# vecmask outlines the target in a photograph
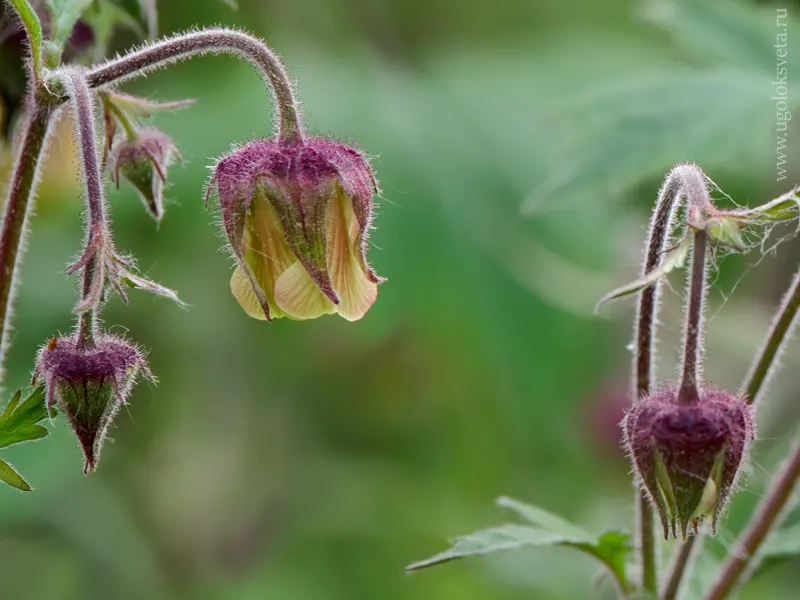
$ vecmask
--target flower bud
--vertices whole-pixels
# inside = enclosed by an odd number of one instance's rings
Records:
[[[753,424],[750,409],[743,399],[722,390],[700,389],[697,401],[679,403],[677,389],[669,388],[647,396],[629,411],[622,423],[627,450],[635,472],[659,514],[663,525],[665,538],[678,536],[678,527],[685,540],[690,524],[695,534],[704,517],[711,517],[712,531],[716,533],[716,523],[734,486],[748,447],[754,436]]]
[[[93,347],[82,347],[78,344],[76,335],[54,338],[39,351],[34,379],[43,378],[46,389],[46,401],[48,409],[54,403],[72,426],[85,456],[84,474],[94,470],[108,429],[119,409],[125,402],[140,372],[152,380],[144,358],[138,349],[126,340],[106,334],[98,335]]]
[[[269,320],[285,316],[295,319],[308,319],[335,312],[352,321],[362,318],[377,297],[377,284],[383,281],[371,268],[366,260],[367,239],[373,216],[372,199],[377,187],[371,168],[362,154],[343,144],[320,138],[314,138],[302,142],[254,141],[222,158],[217,165],[210,186],[216,186],[226,234],[238,263],[231,282],[232,292],[247,314],[256,318]]]
[[[124,177],[135,187],[146,209],[159,222],[163,215],[163,190],[168,168],[179,154],[177,148],[168,136],[156,129],[141,129],[136,132],[136,137],[116,140],[111,147],[108,158],[108,167],[114,181],[119,186],[120,176]]]

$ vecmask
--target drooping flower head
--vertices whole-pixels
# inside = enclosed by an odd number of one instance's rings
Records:
[[[160,221],[164,213],[163,194],[168,168],[180,154],[171,139],[163,132],[153,129],[139,129],[134,138],[120,138],[114,141],[108,156],[108,167],[113,179],[119,187],[120,176],[127,179],[137,191],[145,207],[156,221]]]
[[[119,409],[126,401],[140,373],[152,379],[143,356],[133,344],[121,338],[106,334],[98,335],[94,347],[82,347],[78,344],[77,335],[53,338],[39,352],[34,379],[42,378],[46,389],[46,401],[48,410],[54,403],[72,426],[85,456],[84,473],[94,470],[108,429]]]
[[[750,410],[745,400],[725,391],[707,388],[699,391],[698,398],[692,402],[678,402],[678,390],[671,388],[651,394],[635,405],[627,414],[622,424],[626,445],[634,470],[659,514],[663,525],[665,538],[670,535],[686,537],[689,527],[696,533],[703,518],[710,517],[713,531],[734,486],[748,447],[754,436],[753,423]]]
[[[262,140],[251,142],[220,159],[210,182],[217,190],[226,234],[238,264],[231,281],[232,292],[246,313],[254,318],[270,320],[285,316],[296,319],[309,319],[334,312],[351,321],[362,318],[377,297],[377,284],[383,281],[370,267],[366,259],[368,233],[373,220],[373,196],[378,189],[367,159],[359,152],[343,144],[319,138],[285,142]]]

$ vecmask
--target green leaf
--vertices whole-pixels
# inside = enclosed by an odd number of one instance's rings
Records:
[[[723,248],[738,252],[743,252],[747,251],[748,247],[743,238],[741,232],[741,223],[733,219],[725,217],[715,217],[709,220],[706,229],[708,235],[712,243]]]
[[[789,526],[779,529],[769,536],[761,548],[760,553],[762,557],[783,557],[800,555],[800,521]]]
[[[591,542],[594,538],[590,533],[559,516],[538,507],[523,503],[508,497],[499,497],[496,502],[498,506],[512,510],[525,520],[545,530],[562,534],[571,538],[575,541],[584,541]]]
[[[762,222],[773,222],[790,220],[795,219],[800,215],[800,198],[798,198],[798,188],[793,190],[763,205],[748,209],[725,212],[726,217],[747,223]]]
[[[500,526],[483,530],[467,535],[459,537],[454,540],[451,548],[430,558],[412,564],[406,567],[406,571],[413,571],[437,565],[457,559],[472,556],[479,556],[501,551],[524,547],[549,546],[560,544],[571,540],[561,535],[535,527],[512,524],[505,524]]]
[[[41,72],[42,62],[42,49],[42,33],[41,24],[35,11],[27,0],[8,0],[19,16],[25,28],[30,44],[34,67],[37,73]]]
[[[428,559],[407,566],[408,571],[418,570],[469,556],[477,556],[524,547],[549,546],[561,546],[577,549],[599,560],[608,570],[619,587],[627,593],[633,588],[626,577],[626,564],[628,555],[632,549],[629,534],[613,531],[607,532],[597,537],[559,516],[537,507],[525,504],[511,498],[501,497],[497,502],[499,506],[513,510],[532,525],[505,524],[456,538],[449,549]]]
[[[683,266],[688,255],[691,244],[690,239],[687,235],[679,245],[666,254],[659,266],[646,275],[614,290],[602,298],[596,306],[596,310],[609,301],[637,293],[648,287],[672,271]]]
[[[1,460],[0,461],[0,480],[9,485],[23,491],[32,491],[33,488],[7,463]]]
[[[0,437],[0,448],[10,446],[18,443],[37,440],[47,436],[49,432],[46,428],[40,425],[24,425],[17,428],[9,434]]]
[[[93,0],[47,0],[51,11],[53,23],[53,41],[57,48],[61,49],[68,39],[76,22],[91,4]]]
[[[0,417],[0,448],[9,446],[17,443],[44,438],[48,433],[47,429],[37,424],[48,416],[44,400],[44,390],[43,386],[38,386],[20,403],[21,389],[16,392]]]

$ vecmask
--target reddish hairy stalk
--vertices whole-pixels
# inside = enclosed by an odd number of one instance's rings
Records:
[[[703,335],[703,308],[706,291],[706,264],[708,236],[705,230],[699,229],[694,232],[692,265],[687,293],[688,298],[684,344],[684,354],[682,376],[678,397],[678,402],[689,403],[699,400],[698,383],[700,365],[700,345]]]
[[[32,211],[33,199],[38,181],[40,164],[56,106],[49,97],[37,90],[29,96],[25,128],[15,161],[6,200],[2,228],[0,232],[0,380],[5,355],[10,344],[9,337],[11,327],[12,305],[15,286],[18,275],[17,264],[22,253],[24,233],[27,229],[28,216]]]
[[[797,441],[791,454],[782,467],[766,496],[759,505],[749,524],[737,541],[710,590],[705,596],[705,600],[723,600],[731,595],[738,584],[743,574],[753,562],[753,557],[761,544],[772,529],[779,523],[800,475],[800,440]]]
[[[280,140],[289,141],[303,140],[303,129],[298,104],[294,96],[292,84],[280,60],[261,40],[244,32],[222,29],[209,29],[181,34],[139,49],[92,69],[87,78],[89,87],[96,88],[117,83],[136,76],[140,76],[177,61],[208,53],[227,53],[243,58],[252,64],[269,84],[276,104]]]
[[[642,274],[646,275],[657,268],[660,264],[667,240],[672,231],[681,200],[685,197],[690,209],[703,209],[710,204],[704,174],[695,164],[677,164],[669,173],[661,189],[650,225]],[[635,332],[634,385],[634,403],[650,393],[655,352],[655,329],[657,321],[657,309],[661,283],[657,282],[642,291],[639,299]],[[644,493],[637,489],[637,543],[641,573],[641,586],[655,595],[657,588],[656,555],[652,508]]]

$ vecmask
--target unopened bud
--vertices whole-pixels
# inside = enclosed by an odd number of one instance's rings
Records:
[[[34,379],[42,378],[46,389],[46,400],[48,408],[55,403],[75,432],[85,457],[84,474],[94,470],[108,429],[121,406],[125,403],[140,373],[152,379],[143,356],[136,347],[124,339],[106,334],[101,334],[92,347],[80,347],[76,335],[54,338],[40,350]]]
[[[696,401],[679,403],[677,389],[671,388],[655,392],[638,403],[629,411],[622,423],[626,446],[634,469],[661,518],[665,537],[681,535],[685,539],[690,527],[696,533],[703,518],[710,517],[713,532],[734,486],[754,434],[751,412],[745,400],[725,391],[707,388],[700,390]]]

